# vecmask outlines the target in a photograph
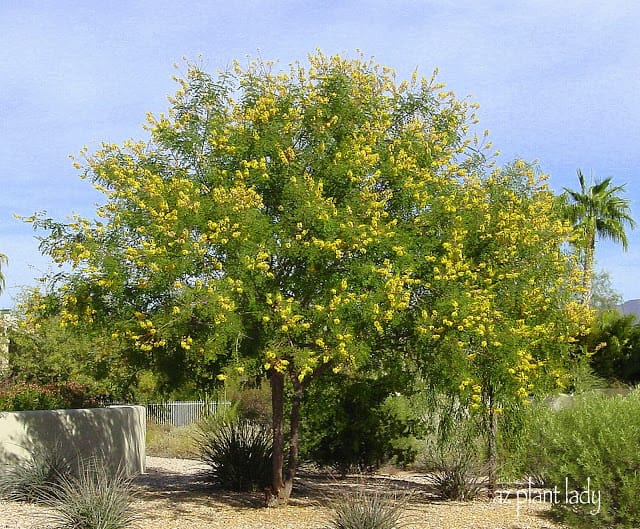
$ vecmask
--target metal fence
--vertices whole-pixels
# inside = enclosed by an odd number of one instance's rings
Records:
[[[206,418],[218,415],[229,409],[231,403],[227,401],[173,401],[164,403],[150,403],[146,404],[146,414],[147,420],[158,424],[178,426],[185,426]]]

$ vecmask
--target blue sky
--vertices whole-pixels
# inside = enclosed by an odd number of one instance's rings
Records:
[[[625,184],[635,217],[640,215],[640,2],[615,0],[467,1],[241,1],[237,2],[173,1],[0,0],[0,251],[9,257],[9,266],[4,268],[7,289],[0,297],[0,307],[10,307],[23,286],[35,285],[37,277],[51,269],[48,260],[40,255],[32,228],[13,217],[44,210],[59,220],[75,212],[90,217],[99,198],[89,182],[81,180],[67,157],[86,145],[91,152],[103,141],[119,143],[129,138],[146,139],[142,126],[147,111],[158,113],[168,108],[166,97],[176,90],[173,65],[188,57],[212,71],[226,68],[233,59],[249,55],[278,60],[284,67],[319,47],[326,53],[354,54],[356,49],[397,70],[399,77],[408,77],[414,69],[428,77],[437,66],[440,80],[459,95],[480,103],[481,126],[490,130],[494,146],[502,152],[498,163],[506,163],[517,156],[537,161],[555,189],[577,187],[576,168],[601,179],[612,175],[615,184]],[[630,233],[630,250],[626,254],[617,246],[602,241],[597,248],[598,266],[610,273],[614,287],[627,299],[640,298],[640,230]]]

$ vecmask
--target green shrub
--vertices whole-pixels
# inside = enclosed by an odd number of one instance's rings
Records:
[[[485,486],[486,465],[482,461],[483,448],[480,446],[481,432],[473,417],[458,417],[454,427],[438,431],[425,442],[425,450],[422,456],[422,463],[430,475],[430,481],[441,498],[450,500],[467,501],[475,499]]]
[[[72,467],[67,457],[59,449],[51,451],[41,451],[31,454],[30,459],[11,466],[8,465],[0,469],[0,497],[14,501],[43,502],[48,498],[52,489],[62,478],[71,474]]]
[[[237,421],[216,421],[203,424],[196,439],[202,461],[209,466],[208,477],[213,484],[222,488],[235,491],[248,491],[262,489],[270,484],[272,472],[272,437],[270,428],[263,424],[242,420]]]
[[[576,397],[572,406],[550,413],[542,424],[541,434],[532,440],[535,448],[542,453],[542,459],[545,463],[545,478],[549,487],[557,487],[560,492],[559,501],[554,504],[554,510],[567,524],[582,528],[594,527],[636,528],[640,526],[640,505],[637,500],[640,495],[640,392],[636,391],[626,397],[610,397],[597,393]],[[592,495],[587,503],[586,491],[587,486]],[[582,501],[571,505],[570,498]],[[574,496],[572,491],[582,493],[582,497]]]
[[[198,455],[198,448],[194,439],[199,431],[197,424],[193,424],[185,426],[161,425],[149,420],[146,429],[146,449],[147,455],[158,457],[173,458],[192,458]]]
[[[409,397],[395,394],[392,381],[383,378],[373,379],[353,379],[343,375],[331,381],[319,379],[317,383],[309,388],[303,404],[303,422],[301,448],[301,457],[321,465],[335,468],[343,473],[353,470],[366,471],[376,468],[389,461],[402,465],[411,463],[415,458],[419,448],[417,438],[422,435],[423,425]]]
[[[551,407],[553,401],[543,401],[507,410],[500,426],[498,438],[499,463],[499,472],[502,479],[507,482],[519,481],[523,480],[541,486],[546,486],[548,478],[547,472],[551,465],[545,450],[540,448],[545,444],[544,436],[550,429],[555,412]],[[573,397],[564,396],[568,400]]]
[[[399,500],[396,496],[363,490],[359,490],[358,492],[342,496],[334,505],[334,513],[329,525],[330,529],[398,529],[405,526],[403,519],[403,514],[405,510],[405,501]]]
[[[98,401],[89,394],[87,387],[76,382],[64,382],[62,383],[52,383],[43,385],[34,383],[19,383],[10,385],[0,389],[0,411],[18,411],[41,410],[98,407]]]
[[[131,507],[132,491],[131,480],[121,471],[113,472],[97,460],[80,465],[77,475],[71,475],[63,476],[56,485],[50,488],[50,495],[46,504],[53,510],[50,519],[57,527],[64,528],[93,529],[124,529],[131,526],[137,518]]]
[[[268,383],[264,383],[257,387],[244,387],[236,391],[230,392],[228,397],[234,404],[236,414],[240,419],[267,424],[271,424],[272,415],[271,410],[271,390]]]

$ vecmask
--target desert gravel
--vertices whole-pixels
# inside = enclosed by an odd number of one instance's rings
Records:
[[[137,529],[322,529],[327,527],[331,511],[330,504],[333,498],[355,487],[365,487],[381,490],[395,489],[407,502],[406,515],[407,527],[415,529],[558,529],[562,528],[548,518],[549,504],[517,502],[513,498],[501,501],[480,500],[468,503],[439,501],[434,498],[425,481],[415,474],[402,473],[365,479],[356,477],[344,480],[336,480],[324,474],[302,474],[294,491],[294,498],[286,508],[264,509],[262,494],[248,494],[227,493],[211,490],[202,478],[202,473],[207,467],[193,460],[147,457],[147,474],[136,478],[136,500],[134,506],[139,516]],[[41,506],[0,501],[0,529],[48,529],[52,526],[46,521],[47,510]]]

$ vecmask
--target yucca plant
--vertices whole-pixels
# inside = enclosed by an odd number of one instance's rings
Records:
[[[121,469],[114,471],[98,460],[81,463],[76,475],[63,476],[56,485],[50,488],[47,504],[52,510],[50,521],[60,528],[87,529],[124,529],[132,526],[137,517],[132,508],[132,482]]]
[[[399,529],[406,526],[404,519],[404,510],[406,501],[392,494],[359,490],[357,493],[346,494],[336,501],[334,505],[334,513],[329,525],[329,529]]]
[[[19,462],[14,465],[6,465],[0,469],[0,497],[12,501],[43,502],[50,496],[51,490],[61,479],[71,474],[72,468],[66,456],[59,449],[49,450],[43,450],[32,452],[30,459]]]
[[[243,420],[206,423],[202,426],[196,440],[202,461],[209,466],[208,478],[215,485],[225,489],[236,491],[247,491],[258,490],[268,486],[271,481],[272,463],[272,437],[270,428],[265,425]]]

